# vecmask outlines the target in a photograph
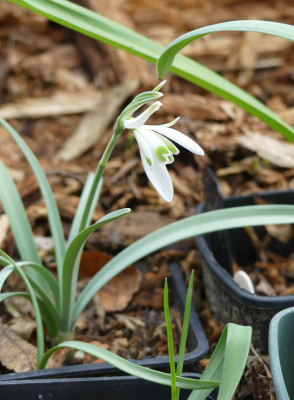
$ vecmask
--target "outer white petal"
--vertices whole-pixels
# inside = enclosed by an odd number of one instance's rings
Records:
[[[195,154],[200,155],[204,155],[204,152],[202,148],[195,142],[190,138],[182,133],[172,128],[169,128],[165,126],[159,125],[148,125],[148,129],[149,128],[153,130],[175,142],[184,147]]]
[[[147,109],[137,117],[124,121],[124,127],[127,129],[137,129],[141,127],[154,112],[155,112],[161,107],[162,103],[158,101],[154,103]]]
[[[145,159],[145,157],[141,155],[142,163],[147,176],[150,181],[161,197],[162,197],[168,202],[172,201],[174,191],[173,190],[173,186],[171,178],[169,174],[165,165],[157,161],[157,159],[154,159],[153,165],[154,166],[150,167]]]
[[[134,131],[134,135],[136,139],[140,150],[141,157],[143,160],[143,156],[146,161],[148,160],[146,159],[150,160],[150,163],[148,163],[151,167],[153,164],[153,155],[148,142],[140,132],[140,129],[135,129]]]

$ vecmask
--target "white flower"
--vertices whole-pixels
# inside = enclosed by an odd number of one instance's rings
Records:
[[[170,123],[162,125],[144,125],[148,118],[159,109],[162,104],[158,100],[145,111],[135,118],[124,120],[124,128],[132,130],[139,146],[140,153],[144,169],[149,179],[157,191],[166,201],[170,202],[173,197],[173,186],[171,178],[167,170],[166,164],[171,164],[174,160],[174,155],[178,155],[179,151],[172,141],[179,144],[195,154],[200,155],[204,155],[203,149],[191,139],[177,130],[170,128],[177,122],[179,117]]]

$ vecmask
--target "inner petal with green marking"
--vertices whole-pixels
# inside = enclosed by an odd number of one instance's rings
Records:
[[[160,161],[164,163],[166,163],[169,159],[169,157],[171,153],[167,147],[164,143],[163,144],[156,147],[155,150],[155,157]]]

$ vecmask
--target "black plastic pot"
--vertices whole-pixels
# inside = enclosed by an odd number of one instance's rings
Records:
[[[6,400],[92,400],[96,399],[107,400],[151,400],[170,400],[170,387],[157,384],[150,382],[131,376],[117,376],[110,378],[105,377],[63,378],[58,380],[54,379],[43,379],[29,380],[11,381],[0,389],[1,399]],[[180,400],[186,400],[190,394],[190,390],[181,390]],[[199,379],[199,375],[195,374],[186,374],[183,376]],[[206,399],[215,400],[217,391],[216,390]]]
[[[117,372],[116,368],[107,363],[94,363],[65,367],[20,373],[15,373],[0,375],[0,396],[5,387],[10,385],[10,381],[28,380],[32,381],[42,379],[53,379],[57,384],[59,378],[96,375],[105,375],[106,373]],[[187,340],[187,352],[185,357],[184,365],[188,365],[200,359],[207,353],[209,346],[207,339],[194,307],[191,307],[190,318],[189,332]],[[183,317],[184,312],[187,289],[178,264],[174,262],[169,264],[171,275],[169,286],[171,290],[171,298],[174,307],[178,309]],[[169,360],[168,356],[157,356],[138,360],[130,360],[136,364],[154,368],[169,368]]]
[[[196,243],[202,258],[204,285],[207,298],[211,306],[212,312],[215,318],[222,323],[234,322],[239,324],[253,326],[252,340],[254,345],[264,354],[268,354],[268,331],[271,318],[278,312],[294,305],[294,295],[280,296],[264,296],[252,294],[242,289],[232,279],[232,258],[234,258],[241,267],[254,263],[257,257],[252,244],[244,229],[240,228],[203,235],[196,237]],[[204,183],[205,189],[205,202],[199,205],[196,212],[200,213],[214,209],[257,204],[254,199],[258,197],[271,203],[282,204],[294,204],[294,191],[272,191],[243,196],[235,196],[223,199],[220,194],[216,179],[208,169],[205,173]],[[274,252],[287,256],[294,251],[294,238],[292,237],[286,244],[272,238],[269,248]],[[256,227],[256,233],[261,237],[266,234],[264,227]]]

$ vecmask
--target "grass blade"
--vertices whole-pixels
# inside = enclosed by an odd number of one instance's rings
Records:
[[[173,336],[171,323],[170,318],[169,308],[168,287],[167,279],[165,279],[164,292],[164,311],[166,326],[167,333],[168,349],[169,361],[170,365],[171,379],[171,400],[175,400],[177,395],[176,378],[175,364],[174,357],[174,353]]]
[[[181,337],[178,359],[176,373],[177,376],[181,376],[183,368],[184,362],[184,358],[186,349],[186,345],[188,334],[190,318],[190,313],[192,298],[193,291],[194,271],[192,271],[189,281],[187,292],[183,322]],[[179,389],[177,389],[177,400],[179,397]]]
[[[121,25],[78,5],[65,0],[8,0],[11,2],[35,12],[71,29],[126,51],[139,57],[155,64],[163,51],[164,47],[153,41]],[[188,58],[178,54],[171,68],[171,71],[181,77],[217,95],[235,103],[260,119],[279,132],[290,141],[294,142],[294,130],[264,105],[250,95],[219,75]]]
[[[7,131],[22,151],[30,165],[38,181],[42,195],[44,199],[48,214],[48,218],[52,235],[54,240],[54,245],[56,256],[58,269],[58,273],[61,274],[61,269],[64,258],[65,252],[65,241],[63,231],[59,214],[57,207],[50,185],[44,172],[37,159],[25,142],[17,132],[13,129],[11,125],[1,118],[0,119],[0,123]]]
[[[97,291],[111,279],[128,266],[146,256],[162,248],[171,244],[187,238],[220,230],[229,229],[247,226],[253,226],[273,224],[284,224],[294,223],[294,205],[257,205],[255,206],[246,206],[230,208],[208,212],[186,218],[168,225],[149,234],[129,246],[118,254],[101,269],[91,280],[81,293],[75,305],[74,318],[73,324],[78,316]]]

